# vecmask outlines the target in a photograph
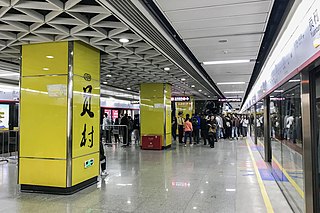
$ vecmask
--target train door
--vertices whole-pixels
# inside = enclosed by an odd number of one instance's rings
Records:
[[[320,212],[320,206],[319,208],[320,198],[320,71],[318,71],[312,76],[311,81],[312,88],[311,89],[311,115],[313,118],[313,122],[314,126],[313,131],[313,137],[312,141],[314,152],[313,152],[315,156],[314,163],[314,168],[306,168],[314,170],[313,172],[315,181],[314,194],[317,197],[313,200],[316,202],[315,208],[317,208],[315,212]]]

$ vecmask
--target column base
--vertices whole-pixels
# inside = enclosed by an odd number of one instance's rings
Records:
[[[21,184],[21,192],[34,193],[54,194],[61,195],[70,195],[82,190],[98,182],[97,178],[99,178],[97,176],[92,178],[78,184],[74,186],[66,188],[57,187],[43,186],[31,185]]]

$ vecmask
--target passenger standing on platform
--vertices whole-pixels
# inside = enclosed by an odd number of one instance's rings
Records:
[[[140,126],[139,115],[134,115],[133,127],[135,142],[135,144],[138,144],[140,140]]]
[[[128,116],[128,144],[130,145],[132,144],[132,140],[133,126],[134,122],[131,116]]]
[[[190,115],[188,114],[186,115],[185,124],[184,131],[185,133],[184,138],[185,148],[187,145],[187,139],[189,136],[190,146],[194,145],[192,143],[192,135],[193,127],[191,122],[190,121]]]
[[[200,122],[200,117],[196,114],[194,114],[191,120],[193,128],[193,132],[194,144],[199,144],[199,138]]]
[[[243,120],[243,115],[239,116],[238,117],[239,124],[238,131],[238,137],[242,136],[241,137],[243,136],[242,130],[243,130],[242,126]]]
[[[247,137],[247,130],[249,123],[249,121],[246,115],[245,115],[243,119],[242,126],[243,130],[242,131],[243,137]]]
[[[207,145],[208,134],[208,130],[207,119],[206,121],[205,116],[206,115],[202,114],[200,120],[201,135],[205,146],[206,145]]]
[[[177,133],[176,135],[177,131],[177,119],[175,115],[172,115],[172,136],[174,141],[176,141],[176,139]]]
[[[211,116],[210,120],[208,121],[209,131],[208,135],[209,139],[209,143],[211,148],[214,148],[214,143],[217,142],[217,136],[216,138],[217,134],[216,132],[217,128],[217,124],[215,116]]]
[[[120,129],[119,126],[116,125],[119,125],[119,118],[116,118],[115,121],[114,125],[115,125],[113,129],[113,134],[115,139],[115,143],[122,143],[120,142],[119,133],[120,132],[119,129]]]
[[[228,116],[229,115],[225,116],[225,124],[226,134],[226,138],[230,139],[231,137],[232,130],[231,121],[230,117]]]
[[[101,175],[104,176],[108,175],[107,171],[106,170],[106,158],[103,144],[102,143],[101,141],[100,143],[100,157],[101,171]]]
[[[103,116],[102,127],[102,135],[105,140],[104,143],[107,143],[107,137],[108,139],[107,134],[107,114],[106,112]]]
[[[183,143],[182,138],[183,140],[184,123],[184,118],[182,117],[183,113],[181,111],[180,113],[179,111],[178,116],[177,122],[178,126],[179,142],[181,144]]]
[[[232,120],[232,136],[233,140],[235,137],[238,141],[238,132],[239,124],[239,120],[237,116],[237,115],[234,114]]]
[[[124,145],[128,145],[128,141],[129,123],[128,115],[126,114],[125,113],[124,117],[121,118],[121,122],[120,124],[125,126],[120,128],[123,130],[122,131],[123,139],[123,143]]]
[[[111,138],[111,134],[113,122],[112,121],[111,116],[108,116],[108,114],[106,115],[107,117],[107,129],[106,127],[107,131],[107,141],[108,143],[112,143]]]
[[[223,120],[221,116],[219,115],[216,116],[217,130],[217,139],[223,138]]]

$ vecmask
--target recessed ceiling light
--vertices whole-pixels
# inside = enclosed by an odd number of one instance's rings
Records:
[[[128,43],[129,41],[129,39],[125,38],[121,38],[118,40],[122,43]]]
[[[248,63],[251,61],[248,59],[244,60],[232,60],[216,61],[211,61],[203,62],[204,65],[212,65],[227,64],[231,64],[244,63]]]
[[[225,43],[229,41],[226,39],[222,39],[217,42],[221,43]]]
[[[202,92],[201,88],[200,90],[197,91]]]
[[[107,82],[103,82],[103,84],[109,84]]]
[[[185,81],[187,79],[183,78],[182,77],[181,81]]]
[[[53,57],[55,56],[47,55],[46,58],[51,59],[55,58]]]
[[[130,86],[129,88],[128,86],[127,90],[131,90]]]
[[[245,82],[221,82],[217,83],[217,85],[234,85],[245,84]]]
[[[50,69],[48,68],[43,68],[44,71],[48,71]]]
[[[233,94],[240,93],[244,93],[244,91],[228,91],[223,93],[228,94]]]
[[[108,74],[107,73],[106,77],[112,77],[112,75]]]
[[[284,90],[276,90],[273,92],[280,93],[284,92]]]
[[[207,97],[210,98],[210,96]]]
[[[171,69],[169,67],[165,67],[164,69],[165,71],[169,71]]]
[[[203,93],[206,95],[207,95],[207,93]]]
[[[194,86],[196,85],[191,85],[192,88],[196,87]]]

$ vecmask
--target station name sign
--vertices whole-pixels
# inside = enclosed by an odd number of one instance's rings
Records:
[[[176,97],[171,97],[171,101],[178,102],[189,102],[191,100],[190,96],[174,96]]]
[[[222,99],[218,99],[219,102],[241,102],[242,100],[242,98],[226,98]]]

